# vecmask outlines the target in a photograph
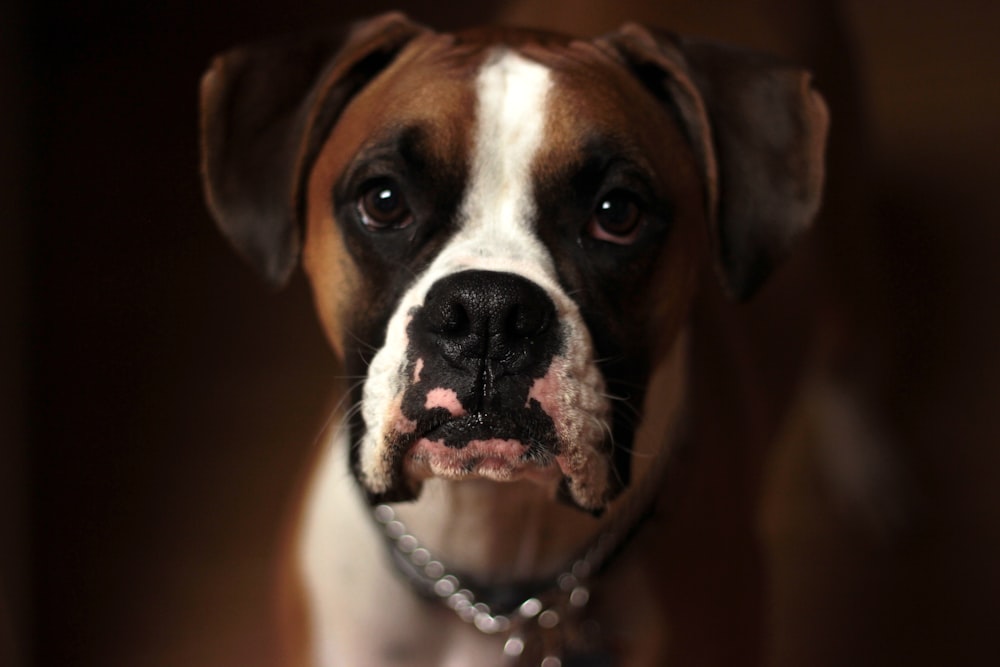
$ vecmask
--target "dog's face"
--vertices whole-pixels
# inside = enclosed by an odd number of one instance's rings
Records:
[[[635,29],[593,43],[513,31],[436,35],[392,16],[366,26],[318,77],[297,137],[290,208],[306,222],[291,251],[271,238],[270,266],[301,249],[321,320],[350,377],[361,378],[354,393],[359,408],[351,421],[354,471],[373,501],[414,498],[427,478],[538,481],[583,509],[600,512],[627,482],[633,438],[650,372],[665,357],[684,322],[704,267],[716,264],[738,294],[750,291],[802,220],[748,233],[728,231],[718,217],[720,180],[726,186],[702,95],[689,73],[666,55],[672,48]],[[226,219],[223,187],[212,188],[211,135],[206,142],[209,191],[218,218]],[[813,144],[819,128],[793,127],[794,145]],[[783,193],[799,200],[811,218],[819,191]],[[811,156],[803,186],[818,190]],[[747,243],[754,244],[755,258],[742,257]],[[239,245],[241,231],[228,229]]]
[[[318,157],[309,185],[305,262],[328,335],[342,349],[350,375],[364,376],[354,434],[357,469],[365,488],[376,497],[412,497],[426,477],[511,479],[530,478],[561,487],[576,504],[593,510],[604,506],[627,474],[626,460],[613,461],[614,443],[627,447],[645,376],[653,362],[651,346],[670,338],[692,292],[705,234],[702,188],[692,150],[665,111],[632,77],[613,76],[615,65],[591,46],[562,44],[525,54],[506,46],[473,45],[434,35],[413,45],[346,107]]]

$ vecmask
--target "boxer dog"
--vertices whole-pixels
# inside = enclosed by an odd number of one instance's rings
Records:
[[[721,325],[719,291],[738,301],[750,298],[815,216],[820,202],[828,112],[806,72],[763,55],[630,25],[592,41],[528,30],[482,29],[442,35],[392,13],[340,30],[234,50],[216,60],[202,82],[203,175],[210,209],[229,240],[272,284],[283,284],[300,259],[309,277],[322,326],[352,383],[310,471],[291,548],[289,589],[295,592],[293,663],[315,665],[590,665],[757,664],[760,654],[760,576],[752,536],[753,393],[729,361],[736,334]]]

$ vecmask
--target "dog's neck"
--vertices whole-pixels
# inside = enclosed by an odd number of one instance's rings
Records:
[[[687,355],[686,338],[681,336],[650,379],[650,396],[658,397],[656,406],[645,405],[646,414],[633,444],[633,483],[610,507],[602,517],[596,518],[555,499],[554,490],[529,481],[502,483],[484,480],[458,482],[428,479],[417,502],[395,505],[396,514],[414,536],[451,570],[469,575],[482,583],[500,583],[538,580],[556,574],[567,567],[602,534],[609,533],[619,536],[626,534],[638,511],[655,501],[662,461],[658,457],[669,456],[670,447],[661,448],[675,426],[682,401]]]
[[[426,482],[419,501],[396,507],[397,514],[410,531],[437,557],[451,569],[471,575],[483,583],[497,583],[530,580],[557,573],[600,532],[607,519],[597,519],[554,499],[553,491],[526,481],[503,483],[481,480],[457,482],[431,480]]]

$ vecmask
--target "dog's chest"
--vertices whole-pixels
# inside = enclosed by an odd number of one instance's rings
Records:
[[[508,634],[487,635],[461,620],[445,605],[418,596],[392,564],[386,541],[357,489],[347,482],[349,474],[344,439],[335,437],[319,462],[316,475],[308,493],[298,557],[298,569],[309,617],[309,653],[318,667],[341,665],[405,665],[415,667],[454,667],[520,664],[503,656]],[[625,552],[594,587],[593,602],[588,608],[587,623],[571,631],[589,633],[590,647],[576,657],[582,665],[629,665],[656,664],[665,640],[647,628],[662,627],[663,614],[645,582],[651,580],[642,559]],[[545,652],[544,644],[559,643],[558,634],[530,634],[525,634],[526,652]],[[564,655],[563,666],[576,664]]]

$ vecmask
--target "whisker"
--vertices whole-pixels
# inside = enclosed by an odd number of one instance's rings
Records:
[[[612,356],[596,358],[594,359],[594,363],[598,365],[603,365],[616,362],[621,361],[625,359],[625,355],[623,354],[612,355]]]
[[[378,347],[362,338],[349,328],[345,327],[344,331],[360,348],[373,353],[378,353]]]
[[[607,384],[614,385],[626,388],[637,389],[641,390],[645,387],[645,383],[630,381],[621,378],[613,377],[606,377],[605,379]]]
[[[326,417],[315,436],[314,443],[318,444],[336,420],[336,431],[331,435],[338,435],[347,429],[351,421],[362,409],[362,400],[354,401],[348,408],[344,409],[345,404],[350,400],[355,390],[363,384],[366,378],[358,377],[355,381],[349,384],[334,405],[330,408]],[[336,441],[333,437],[330,442]]]
[[[629,424],[633,426],[637,424],[642,419],[641,408],[632,404],[630,396],[620,396],[607,392],[602,392],[601,396],[614,403],[616,408],[620,406],[624,411],[622,415],[629,419]]]
[[[359,360],[365,368],[370,368],[371,363],[370,358],[366,357],[365,351],[359,348],[356,352]]]
[[[631,400],[631,396],[621,396],[612,393],[608,391],[600,392],[601,396],[615,402],[623,402],[627,403]]]

